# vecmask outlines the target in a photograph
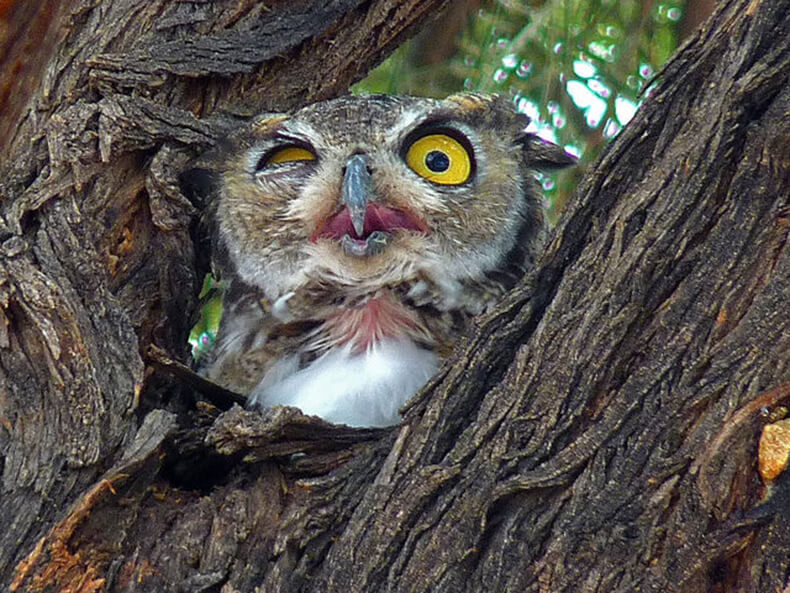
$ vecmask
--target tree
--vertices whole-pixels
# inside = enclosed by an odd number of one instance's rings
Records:
[[[5,18],[26,25],[24,41],[4,33],[0,83],[3,110],[0,242],[0,446],[3,476],[0,557],[1,582],[16,591],[359,591],[779,591],[787,587],[790,481],[784,472],[764,488],[755,467],[761,427],[781,417],[790,395],[790,164],[790,1],[726,0],[665,68],[645,105],[584,179],[537,268],[480,325],[455,358],[409,406],[402,426],[383,432],[331,427],[284,408],[267,414],[189,402],[190,387],[150,370],[168,364],[150,345],[183,358],[204,255],[189,233],[196,211],[179,190],[178,175],[194,155],[210,146],[235,117],[270,108],[282,109],[341,93],[442,2],[403,0],[223,4],[107,0],[99,2],[7,4]]]

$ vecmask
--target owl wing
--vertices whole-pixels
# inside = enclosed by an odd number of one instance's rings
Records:
[[[223,295],[223,311],[217,338],[204,371],[207,378],[220,385],[237,393],[250,394],[264,377],[271,372],[277,374],[294,371],[316,355],[304,347],[316,329],[336,308],[335,300],[320,287],[309,288],[285,295],[273,303],[255,289],[235,280],[230,282]],[[283,366],[283,361],[289,361],[287,370]]]

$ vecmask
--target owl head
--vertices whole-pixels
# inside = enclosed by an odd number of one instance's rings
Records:
[[[216,154],[216,194],[209,210],[214,238],[215,261],[223,273],[256,288],[272,301],[310,282],[331,284],[362,293],[427,278],[442,286],[451,286],[522,265],[534,254],[544,225],[541,199],[533,171],[568,166],[575,160],[561,149],[525,132],[529,118],[515,111],[511,102],[496,96],[459,93],[443,100],[388,96],[349,96],[310,105],[290,114],[266,114],[231,136]]]

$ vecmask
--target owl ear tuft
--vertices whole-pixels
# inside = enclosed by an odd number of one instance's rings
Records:
[[[577,164],[578,158],[566,152],[562,147],[544,140],[539,137],[532,134],[525,133],[516,140],[517,144],[521,145],[527,166],[532,169],[546,171],[555,170],[564,168]]]
[[[447,96],[442,102],[454,105],[457,108],[465,112],[487,111],[490,110],[492,105],[502,102],[500,95],[469,92],[462,92]]]

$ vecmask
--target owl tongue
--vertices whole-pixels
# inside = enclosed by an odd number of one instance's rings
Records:
[[[427,229],[412,216],[402,211],[396,210],[379,204],[369,203],[365,212],[364,226],[362,234],[358,234],[354,228],[348,208],[344,206],[341,211],[324,222],[313,238],[327,238],[342,240],[345,235],[354,240],[361,241],[367,240],[375,231],[391,233],[399,229],[413,230],[423,232]]]

